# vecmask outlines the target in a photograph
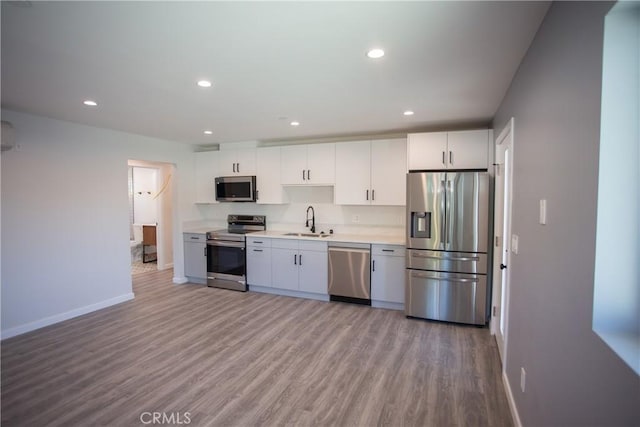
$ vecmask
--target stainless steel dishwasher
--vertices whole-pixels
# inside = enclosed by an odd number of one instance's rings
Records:
[[[370,284],[371,272],[371,248],[369,244],[329,242],[328,247],[329,269],[328,274],[329,280],[328,289],[331,301],[337,301],[371,305],[371,288]]]

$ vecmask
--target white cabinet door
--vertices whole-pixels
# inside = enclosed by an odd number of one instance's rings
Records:
[[[266,147],[264,148],[258,148],[256,152],[256,166],[257,172],[256,176],[257,194],[257,204],[281,204],[285,202],[284,192],[281,183],[281,147]]]
[[[301,291],[326,295],[328,292],[328,257],[326,247],[324,252],[308,251],[299,251],[299,290]]]
[[[400,246],[390,246],[372,245],[372,263],[371,286],[371,299],[377,301],[395,303],[404,303],[405,277],[405,267],[404,248]]]
[[[371,178],[371,142],[367,141],[359,141],[357,142],[348,142],[336,144],[335,151],[335,186],[334,192],[335,198],[335,204],[342,205],[367,205],[371,203],[372,195]],[[403,160],[406,165],[406,152]]]
[[[323,144],[312,144],[307,146],[307,171],[306,184],[318,185],[321,184],[335,184],[335,143],[325,143]]]
[[[293,146],[285,146],[281,147],[281,183],[287,185],[298,185],[306,183],[307,157],[307,145],[295,145]]]
[[[195,161],[195,179],[196,203],[216,203],[215,196],[215,179],[218,175],[219,171],[218,166],[218,151],[211,151],[209,152],[198,152],[194,153]]]
[[[206,251],[206,243],[184,241],[184,252],[185,274],[188,277],[206,280],[207,276]]]
[[[251,176],[256,175],[257,168],[256,167],[256,149],[250,148],[252,149],[240,149],[236,150],[236,174],[243,176]]]
[[[235,150],[219,150],[219,168],[220,176],[229,176],[236,175],[236,163],[237,163]]]
[[[488,169],[489,139],[489,129],[482,130],[478,130],[451,132],[448,133],[448,156],[447,160],[449,169]]]
[[[298,251],[294,249],[283,249],[273,247],[271,253],[272,257],[272,287],[276,288],[294,290],[298,290]]]
[[[248,245],[246,255],[247,283],[250,285],[271,287],[272,283],[271,270],[272,265],[271,252],[271,248],[258,246],[249,246]]]
[[[436,132],[434,133],[420,133],[408,135],[408,162],[409,170],[432,170],[445,169],[447,166],[447,132]]]
[[[407,144],[406,139],[396,139],[392,140],[377,140],[371,142],[371,204],[376,205],[396,205],[401,206],[406,204],[406,184],[407,162]],[[336,196],[338,190],[336,181]]]
[[[256,175],[256,149],[227,149],[219,151],[219,160],[220,176],[231,176],[235,175],[242,176]]]

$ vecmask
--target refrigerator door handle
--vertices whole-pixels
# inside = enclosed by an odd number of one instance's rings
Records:
[[[449,234],[453,234],[453,221],[456,217],[455,212],[451,212],[455,210],[453,198],[453,184],[451,180],[447,179],[446,185],[445,200],[446,217],[445,246],[446,251],[452,249],[450,240],[452,236]]]
[[[432,274],[415,272],[415,271],[411,273],[413,277],[427,279],[435,281],[451,282],[460,283],[477,283],[478,279],[451,278],[433,276],[435,275]]]
[[[412,256],[418,258],[436,259],[440,260],[453,261],[478,261],[480,258],[476,256],[468,257],[448,257],[433,255],[428,255],[417,252],[412,252]]]
[[[442,249],[446,249],[446,213],[447,209],[446,202],[447,197],[446,196],[446,190],[445,186],[446,182],[444,180],[440,182],[441,187],[441,191],[444,196],[440,198],[440,211],[441,231],[440,229],[441,237],[441,243]]]

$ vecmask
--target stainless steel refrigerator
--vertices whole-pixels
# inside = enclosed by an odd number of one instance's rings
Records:
[[[487,292],[489,209],[489,174],[485,172],[410,172],[407,176],[407,237],[405,299],[405,315],[414,317],[479,325],[484,325],[487,320]]]

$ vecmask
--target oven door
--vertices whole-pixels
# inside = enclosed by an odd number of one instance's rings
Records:
[[[245,243],[228,241],[207,240],[207,283],[209,286],[220,287],[238,290],[246,290],[245,273],[246,275],[246,264]]]

